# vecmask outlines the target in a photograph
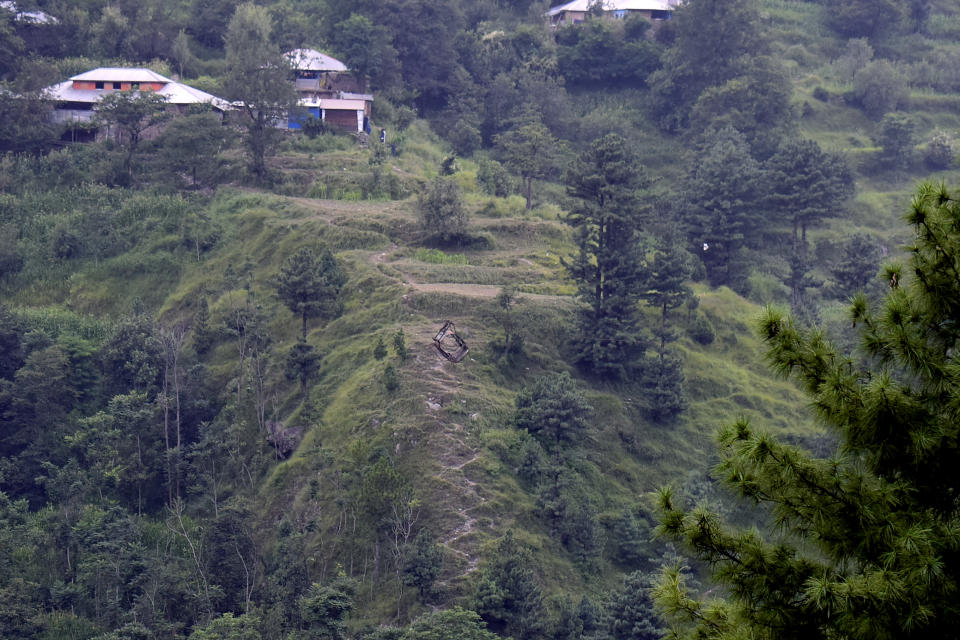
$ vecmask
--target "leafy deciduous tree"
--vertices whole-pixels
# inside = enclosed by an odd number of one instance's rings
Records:
[[[876,60],[868,63],[853,75],[854,93],[859,103],[867,113],[873,117],[877,118],[888,112],[894,111],[906,103],[909,96],[909,91],[906,77],[887,60]]]
[[[167,126],[160,140],[159,158],[166,172],[178,177],[182,174],[189,176],[191,187],[196,188],[203,183],[209,186],[215,185],[220,165],[217,156],[225,145],[227,137],[220,116],[211,112],[184,115],[173,119]]]
[[[133,162],[144,132],[164,119],[165,115],[163,109],[167,101],[167,97],[150,91],[115,91],[104,96],[96,106],[97,121],[106,127],[117,127],[118,140],[125,150],[122,163],[123,172],[121,178],[124,184],[129,185],[133,183]]]
[[[327,584],[314,583],[300,601],[301,616],[308,628],[307,637],[311,640],[340,640],[344,638],[346,629],[345,619],[355,606],[354,597],[356,588],[353,582],[346,578],[337,578]]]
[[[702,92],[709,87],[719,87],[744,74],[744,70],[754,58],[768,54],[769,45],[760,28],[759,13],[756,0],[689,0],[680,5],[674,12],[671,22],[676,34],[675,40],[663,55],[663,66],[649,77],[652,108],[662,128],[671,131],[686,128],[690,120],[690,111]]]
[[[282,121],[296,105],[296,93],[292,82],[290,62],[271,41],[272,22],[267,9],[248,2],[238,6],[230,22],[225,39],[227,69],[224,81],[224,90],[228,99],[242,101],[242,119],[246,132],[246,142],[250,159],[250,168],[256,180],[262,183],[267,177],[266,158],[277,134],[276,123]]]
[[[477,613],[457,607],[423,615],[416,619],[406,630],[399,640],[446,640],[452,638],[459,640],[497,640],[498,636],[485,629],[486,625]]]
[[[849,0],[841,4],[831,4],[829,12],[825,14],[828,18],[830,26],[843,36],[850,37],[872,37],[882,35],[888,30],[892,30],[903,16],[902,10],[903,4],[890,0]]]
[[[555,166],[558,153],[559,142],[541,122],[528,122],[520,125],[494,138],[502,163],[521,177],[522,189],[528,211],[532,208],[533,192],[533,180],[545,178]]]
[[[462,239],[466,235],[467,223],[467,214],[464,206],[462,194],[458,184],[454,178],[442,176],[438,176],[428,186],[425,192],[418,197],[418,212],[422,228],[429,236],[437,239],[444,244]]]
[[[342,54],[344,63],[355,73],[360,82],[362,90],[366,88],[366,82],[368,78],[380,86],[390,85],[396,78],[397,70],[396,50],[391,46],[386,27],[375,25],[368,17],[353,12],[349,18],[337,24],[333,31],[335,47]]]

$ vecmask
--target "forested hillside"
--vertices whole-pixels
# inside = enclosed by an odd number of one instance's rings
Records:
[[[744,557],[748,538],[722,538],[709,511],[764,535],[782,533],[790,514],[734,500],[711,469],[757,503],[787,486],[769,462],[858,451],[871,433],[868,417],[846,432],[844,396],[879,362],[907,380],[896,391],[895,424],[946,422],[953,347],[949,283],[932,276],[922,294],[904,285],[948,269],[955,244],[948,221],[903,251],[927,222],[952,211],[950,195],[929,187],[903,223],[920,180],[955,182],[960,108],[960,6],[946,0],[889,1],[687,0],[666,20],[614,16],[597,5],[583,23],[553,28],[544,2],[499,0],[63,1],[27,0],[0,9],[0,637],[58,639],[631,639],[660,638],[679,616],[678,632],[726,637],[816,637],[838,627],[849,637],[906,637],[948,627],[915,602],[903,636],[885,624],[791,609],[753,583],[710,574],[727,548]],[[950,474],[929,443],[947,434],[881,432],[915,456],[907,471],[877,453],[879,472],[857,485],[905,540],[899,549],[928,549],[924,531],[950,532],[948,505],[928,492]],[[230,109],[201,104],[177,111],[151,91],[114,91],[81,124],[57,122],[47,88],[96,67],[145,68],[233,103]],[[373,99],[370,136],[298,112],[287,50],[310,47],[342,60]],[[889,561],[911,576],[884,593],[927,593],[936,562]],[[776,613],[696,607],[692,597],[729,594],[762,600]],[[890,500],[864,489],[894,475],[922,479]],[[791,593],[810,594],[813,569],[790,566]],[[443,357],[433,340],[448,320],[455,324],[442,349],[469,348],[458,362]],[[858,548],[857,566],[869,565],[882,527]],[[903,329],[903,318],[948,328],[932,336]],[[863,594],[830,589],[832,612]],[[890,310],[872,316],[869,308],[892,291]],[[934,521],[910,530],[908,508]],[[926,256],[917,268],[900,267],[907,254]],[[872,395],[865,413],[885,415]],[[778,450],[755,427],[787,444]],[[675,538],[700,554],[689,560]]]

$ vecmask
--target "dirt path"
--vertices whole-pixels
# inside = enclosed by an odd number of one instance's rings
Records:
[[[398,248],[394,243],[389,250],[370,254],[368,259],[373,264],[385,264],[391,266],[400,276],[399,281],[404,285],[415,291],[425,293],[447,293],[466,297],[490,299],[496,297],[503,288],[499,285],[492,285],[468,283],[437,282],[425,283],[416,281],[410,274],[403,271],[395,264],[391,264],[389,257]],[[557,302],[568,303],[573,301],[573,296],[543,294],[521,293],[518,295],[524,299],[536,300],[542,302]]]
[[[452,420],[446,406],[462,403],[463,380],[459,366],[446,361],[429,346],[433,328],[424,326],[410,336],[416,355],[414,365],[422,385],[418,391],[423,401],[423,421],[434,423],[422,445],[434,462],[430,483],[431,489],[449,508],[444,510],[444,521],[438,541],[457,563],[451,579],[457,579],[476,570],[479,561],[480,541],[479,533],[486,523],[474,513],[488,502],[482,487],[470,478],[471,467],[481,456],[481,448],[462,422]]]

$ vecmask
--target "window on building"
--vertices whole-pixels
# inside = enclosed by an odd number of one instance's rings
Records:
[[[95,82],[95,89],[101,90],[104,89],[104,82]]]
[[[119,82],[113,82],[112,84],[112,88],[115,90],[117,90],[121,89],[121,83]]]

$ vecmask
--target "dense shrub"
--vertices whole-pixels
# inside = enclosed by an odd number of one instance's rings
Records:
[[[477,182],[483,192],[489,195],[500,197],[507,197],[517,189],[516,181],[501,163],[494,160],[487,160],[485,159],[480,161],[477,176]]]
[[[855,74],[853,82],[855,95],[860,106],[869,114],[875,117],[879,117],[885,113],[896,110],[905,104],[909,96],[907,81],[902,73],[886,60],[872,61]]]
[[[715,330],[713,325],[709,318],[702,314],[697,314],[688,328],[688,333],[693,340],[699,344],[704,345],[712,344],[715,339]]]
[[[423,230],[429,237],[442,243],[448,243],[461,240],[466,235],[467,217],[460,188],[455,179],[440,176],[434,179],[419,197],[418,202],[418,211],[420,223]]]

